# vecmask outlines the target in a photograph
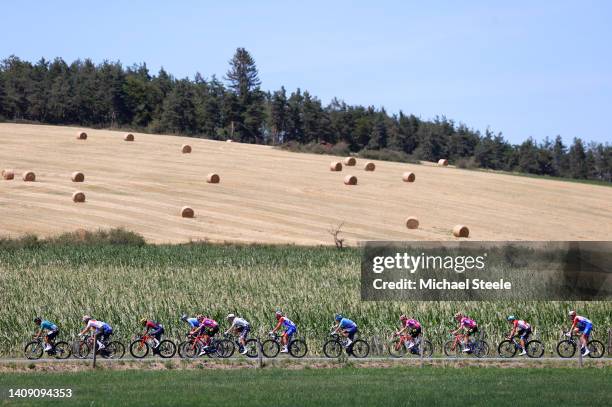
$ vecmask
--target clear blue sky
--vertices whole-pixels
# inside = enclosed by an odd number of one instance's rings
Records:
[[[274,90],[283,85],[290,91],[298,87],[308,90],[326,103],[336,96],[352,104],[383,106],[390,112],[404,111],[426,118],[442,115],[481,130],[489,126],[515,143],[531,136],[539,140],[561,134],[567,142],[574,137],[612,143],[609,121],[612,105],[612,1],[522,1],[506,2],[484,1],[377,1],[297,1],[235,1],[230,5],[212,4],[224,2],[172,2],[138,1],[74,2],[60,1],[31,4],[3,3],[0,30],[0,57],[15,55],[31,61],[59,56],[68,61],[89,56],[97,63],[107,58],[128,64],[145,61],[154,73],[162,66],[177,77],[192,77],[197,70],[208,78],[213,74],[223,78],[235,47],[245,47],[254,55],[265,90]]]

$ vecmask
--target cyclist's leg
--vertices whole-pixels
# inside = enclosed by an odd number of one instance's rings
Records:
[[[50,350],[53,346],[54,340],[57,335],[59,330],[54,330],[48,332],[44,339],[46,344],[45,349],[46,351]]]

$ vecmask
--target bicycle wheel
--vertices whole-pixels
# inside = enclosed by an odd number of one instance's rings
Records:
[[[167,339],[160,341],[159,346],[158,344],[157,351],[158,353],[161,358],[172,358],[175,354],[177,349],[175,343],[170,340]]]
[[[532,340],[532,341],[527,342],[526,347],[527,356],[531,358],[540,358],[544,355],[545,349],[544,345],[540,341],[536,340]]]
[[[130,344],[129,349],[131,355],[135,358],[141,359],[147,356],[149,352],[149,345],[141,340],[135,340]]]
[[[348,347],[347,351],[353,356],[357,358],[364,358],[368,356],[369,352],[369,346],[367,342],[363,340],[359,339],[357,340],[356,340]]]
[[[400,358],[406,355],[406,348],[404,345],[403,341],[399,339],[396,339],[394,340],[389,341],[388,347],[388,351],[390,356],[396,358]]]
[[[199,355],[200,351],[200,345],[199,343],[194,341],[195,342],[188,341],[183,348],[183,353],[185,358],[189,358],[190,359],[195,358]]]
[[[91,351],[90,346],[84,341],[79,341],[76,345],[73,353],[76,358],[84,359],[88,357]]]
[[[331,339],[326,342],[323,347],[323,351],[326,357],[331,358],[339,358],[341,355],[343,347],[342,346],[338,340]]]
[[[246,354],[244,355],[250,358],[254,358],[258,357],[259,350],[258,347],[259,347],[258,342],[256,339],[248,339],[245,343]]]
[[[487,356],[489,352],[489,346],[487,342],[483,340],[479,340],[474,344],[473,351],[474,355],[478,358],[482,358]]]
[[[308,348],[306,342],[302,340],[298,339],[291,341],[289,345],[289,352],[293,357],[298,358],[303,358],[307,353],[308,352]]]
[[[559,356],[563,358],[569,358],[573,357],[576,351],[576,343],[570,340],[561,340],[557,345],[556,349]]]
[[[60,341],[55,344],[54,347],[55,358],[60,359],[66,359],[70,357],[71,353],[71,348],[70,344],[64,341]]]
[[[44,350],[44,346],[42,342],[37,341],[34,341],[27,343],[24,348],[24,354],[27,359],[34,360],[39,359],[42,357]]]
[[[100,351],[101,356],[107,359],[120,359],[124,356],[125,352],[125,346],[121,342],[117,341],[112,341],[107,344],[105,348]]]
[[[517,352],[517,347],[513,341],[509,340],[505,340],[501,342],[500,342],[498,346],[498,353],[500,357],[505,358],[511,358],[515,356]]]
[[[217,342],[216,346],[217,350],[217,355],[221,358],[229,358],[234,354],[235,350],[235,346],[233,342],[233,341],[226,339],[222,339]]]
[[[453,340],[449,340],[444,344],[443,349],[444,354],[448,357],[455,358],[461,355],[461,345]]]
[[[428,358],[432,356],[434,349],[432,342],[428,340],[422,340],[420,344],[417,346],[422,347],[422,349],[423,357],[427,357]],[[420,350],[421,349],[417,349],[417,354],[419,357],[421,353]]]
[[[280,351],[280,347],[279,343],[275,340],[274,339],[270,339],[265,341],[262,343],[262,351],[264,356],[268,358],[274,358],[277,356]]]
[[[588,356],[592,358],[602,358],[605,352],[605,348],[603,343],[597,340],[591,340],[591,341],[587,343],[587,347],[590,352]]]

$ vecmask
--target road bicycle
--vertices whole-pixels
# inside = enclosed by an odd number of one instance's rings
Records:
[[[514,335],[512,338],[501,341],[498,346],[498,353],[500,357],[505,358],[511,358],[515,356],[521,348],[520,343],[520,339],[518,335]],[[541,341],[537,340],[530,340],[525,342],[525,347],[526,355],[531,358],[541,358],[544,354],[545,350],[544,346]],[[508,337],[509,333],[504,336]]]
[[[109,341],[105,344],[104,348],[100,349],[97,343],[97,339],[95,344],[93,340],[93,335],[87,334],[81,337],[75,344],[75,349],[73,353],[75,357],[83,359],[87,358],[91,353],[92,349],[95,349],[97,354],[106,359],[121,359],[125,354],[125,345],[119,341]]]
[[[225,358],[231,357],[234,353],[236,349],[241,350],[242,346],[240,343],[239,338],[230,334],[225,334],[224,337],[228,342],[224,342],[225,346],[223,353]],[[258,340],[254,338],[246,339],[244,347],[246,350],[245,356],[250,358],[254,358],[258,357],[259,351],[259,347]]]
[[[429,340],[423,339],[420,335],[413,339],[414,345],[408,350],[408,345],[410,341],[409,335],[398,335],[394,334],[392,338],[389,342],[388,349],[390,356],[398,358],[408,355],[421,356],[421,347],[423,351],[423,357],[431,357],[434,350],[433,344]]]
[[[228,358],[234,353],[234,343],[229,339],[225,338],[219,339],[214,337],[210,339],[209,345],[205,345],[204,336],[202,335],[191,335],[187,334],[188,339],[182,342],[178,346],[178,353],[181,358],[195,358],[199,356],[202,350],[205,350],[204,356],[205,355],[210,358]]]
[[[148,333],[142,335],[138,334],[134,336],[133,341],[130,343],[129,348],[130,354],[135,358],[143,358],[147,356],[151,350],[154,355],[158,354],[162,358],[171,358],[175,355],[177,347],[173,341],[166,339],[160,341],[157,347],[155,346],[156,340],[153,336]]]
[[[563,358],[570,358],[574,356],[580,344],[579,339],[573,332],[562,332],[561,336],[561,340],[557,343],[556,350],[559,356]],[[601,341],[595,340],[589,340],[586,345],[589,351],[588,357],[595,358],[600,358],[604,356],[605,352],[605,346]]]
[[[262,342],[262,354],[268,358],[272,358],[276,357],[279,353],[281,348],[281,337],[283,336],[276,333],[269,333],[269,339]],[[303,339],[293,339],[288,342],[287,348],[290,355],[296,358],[302,358],[307,354],[308,350],[306,343]]]
[[[347,346],[348,338],[340,335],[337,333],[330,333],[331,338],[323,344],[323,352],[327,358],[338,358],[342,355],[342,351],[345,350],[348,355],[357,358],[364,358],[368,356],[369,352],[369,346],[367,342],[361,339],[357,339]]]
[[[27,359],[33,360],[40,359],[43,355],[45,351],[44,349],[46,344],[42,337],[36,337],[24,346],[24,354]],[[60,359],[65,359],[71,356],[71,348],[68,342],[62,341],[50,343],[51,347],[47,352],[47,355]]]
[[[487,342],[479,338],[475,338],[468,340],[467,347],[467,351],[465,351],[461,345],[463,338],[463,334],[454,334],[454,338],[446,342],[443,347],[444,354],[449,357],[459,357],[463,355],[472,355],[478,358],[482,358],[487,356],[489,352],[489,346]]]

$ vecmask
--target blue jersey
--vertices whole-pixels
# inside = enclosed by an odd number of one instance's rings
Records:
[[[281,320],[282,320],[282,324],[285,328],[287,330],[293,329],[294,331],[296,328],[296,326],[294,322],[289,319],[285,317],[282,317]]]
[[[342,329],[349,330],[357,328],[357,327],[356,323],[351,320],[347,318],[343,318],[339,323],[339,327]]]
[[[40,325],[40,329],[45,329],[50,331],[54,331],[58,329],[57,325],[47,320],[43,320]]]
[[[187,321],[192,328],[196,328],[200,326],[200,325],[199,321],[195,318],[191,317],[193,318],[188,318]]]

